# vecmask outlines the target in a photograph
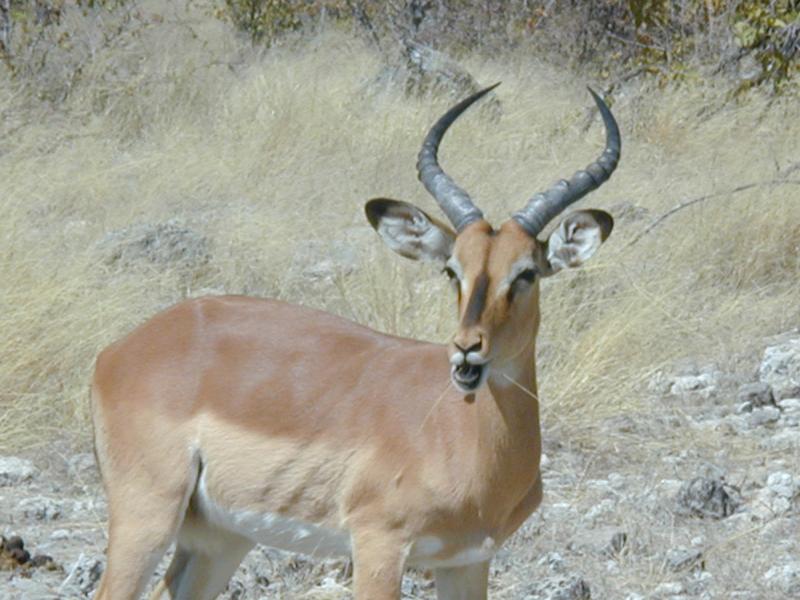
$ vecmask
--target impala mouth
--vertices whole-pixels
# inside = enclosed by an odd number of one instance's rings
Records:
[[[451,377],[453,382],[457,388],[464,392],[473,392],[481,386],[485,379],[486,372],[488,371],[488,365],[484,364],[473,364],[466,362],[451,367]]]

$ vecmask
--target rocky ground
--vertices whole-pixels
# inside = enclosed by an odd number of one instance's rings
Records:
[[[759,599],[800,598],[800,332],[794,331],[766,341],[761,357],[745,357],[732,367],[690,364],[675,366],[653,375],[646,391],[646,410],[596,424],[594,440],[561,434],[557,423],[547,423],[543,469],[546,493],[544,505],[504,547],[492,566],[492,597],[517,600],[644,599]],[[91,453],[69,453],[51,447],[49,454],[0,457],[0,532],[3,536],[0,557],[0,597],[7,599],[82,598],[90,596],[104,567],[106,506]],[[350,572],[347,561],[315,561],[259,547],[249,555],[223,597],[228,599],[347,598]],[[410,573],[404,584],[404,598],[433,599],[435,595],[429,573]]]

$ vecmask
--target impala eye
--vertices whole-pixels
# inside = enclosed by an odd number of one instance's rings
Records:
[[[532,283],[535,279],[536,275],[536,271],[533,269],[526,269],[517,275],[514,281],[515,284],[520,281],[524,281],[528,283]]]
[[[516,292],[517,292],[524,287],[529,285],[536,279],[536,271],[533,269],[526,269],[519,273],[512,282],[508,291],[508,300],[511,301]]]

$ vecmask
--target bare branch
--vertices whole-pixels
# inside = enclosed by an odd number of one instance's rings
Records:
[[[776,179],[774,180],[748,183],[726,191],[717,192],[682,202],[676,206],[662,214],[624,246],[623,250],[628,249],[639,241],[646,235],[659,226],[670,217],[682,210],[699,203],[716,198],[725,197],[751,189],[759,187],[772,187],[782,185],[800,185],[800,180],[788,179]]]

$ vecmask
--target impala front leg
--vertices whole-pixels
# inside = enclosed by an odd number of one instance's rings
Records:
[[[401,588],[402,577],[408,552],[408,546],[396,532],[369,528],[352,533],[354,580],[354,600],[400,600]]]

